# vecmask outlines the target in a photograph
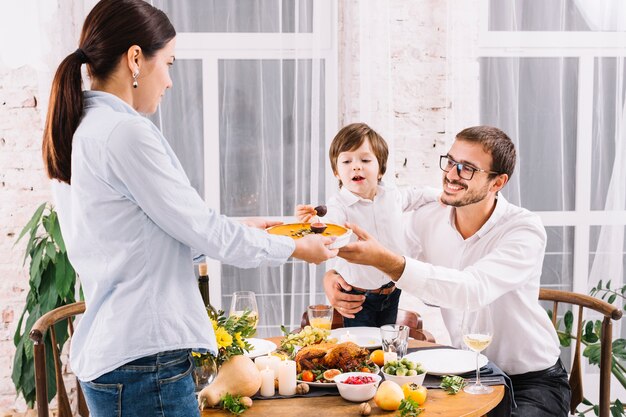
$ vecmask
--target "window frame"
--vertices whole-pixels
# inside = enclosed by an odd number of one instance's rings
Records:
[[[218,69],[220,60],[275,59],[319,59],[325,70],[325,131],[320,135],[327,141],[336,133],[338,122],[338,113],[337,12],[337,4],[335,0],[313,1],[313,31],[306,33],[215,33],[185,32],[177,34],[176,60],[201,60],[203,95],[204,187],[205,201],[210,208],[220,214],[220,185],[219,118]],[[213,284],[211,290],[212,303],[219,308],[229,307],[222,305],[221,262],[206,258]],[[329,169],[325,169],[326,194],[332,193],[333,177]],[[311,278],[309,287],[310,300],[313,304],[316,289],[315,280]],[[313,278],[316,274],[316,265],[310,265],[308,269]],[[311,188],[315,191],[319,186],[316,179]],[[272,217],[282,221],[289,220],[281,217]],[[288,262],[301,262],[294,259]],[[328,162],[324,161],[325,168]]]

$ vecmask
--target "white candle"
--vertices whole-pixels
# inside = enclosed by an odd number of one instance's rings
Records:
[[[395,352],[384,352],[384,362],[385,364],[390,361],[396,361],[397,359],[397,353]]]
[[[269,355],[268,358],[269,362],[269,366],[274,372],[275,378],[278,378],[279,374],[279,366],[281,362],[281,359],[277,356],[273,355]]]
[[[349,331],[346,331],[346,333],[341,335],[340,340],[340,342],[355,342],[355,339],[353,335],[351,335]]]
[[[261,385],[260,392],[261,396],[266,397],[270,397],[274,396],[275,392],[275,382],[274,371],[267,366],[266,368],[260,371],[262,379],[262,383]]]
[[[273,369],[271,364],[270,361],[270,357],[268,356],[260,356],[256,358],[255,357],[254,361],[259,371],[265,370],[267,366]]]
[[[280,362],[279,369],[279,394],[287,396],[295,395],[296,389],[296,365],[295,361],[289,360],[285,360]]]

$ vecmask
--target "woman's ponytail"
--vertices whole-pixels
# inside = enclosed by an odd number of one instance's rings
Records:
[[[85,56],[80,49],[65,58],[58,67],[52,85],[48,109],[44,131],[42,148],[44,164],[49,178],[70,184],[71,180],[71,159],[73,135],[77,128],[83,112],[83,104],[81,66],[85,60]]]
[[[132,45],[138,45],[147,59],[151,58],[171,40],[177,33],[165,13],[142,0],[100,0],[86,17],[79,42],[80,48],[65,58],[58,67],[52,85],[48,111],[45,125],[42,148],[44,163],[49,178],[71,184],[71,160],[73,136],[83,115],[83,100],[81,70],[81,64],[86,63],[90,79],[102,82],[108,79],[119,64],[122,57]]]

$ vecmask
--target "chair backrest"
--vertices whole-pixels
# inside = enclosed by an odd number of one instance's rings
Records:
[[[36,395],[37,417],[49,417],[47,386],[45,339],[46,332],[50,332],[52,351],[54,362],[57,391],[58,417],[71,417],[72,415],[68,394],[63,380],[60,353],[57,342],[54,327],[55,323],[66,320],[70,336],[73,334],[73,318],[78,315],[83,314],[85,310],[85,302],[77,302],[56,308],[45,314],[37,320],[33,326],[29,335],[34,345]],[[89,414],[83,394],[77,379],[78,410],[81,416],[85,417]]]
[[[612,362],[612,320],[619,320],[622,315],[621,309],[594,297],[587,295],[564,291],[541,288],[539,296],[540,300],[553,301],[553,310],[552,321],[556,328],[558,307],[559,303],[564,303],[578,306],[578,316],[574,357],[569,381],[572,392],[570,411],[574,414],[577,407],[583,399],[582,373],[581,366],[581,348],[583,307],[600,313],[604,316],[602,324],[600,370],[599,407],[599,417],[610,417],[610,386]]]
[[[398,313],[396,321],[396,324],[405,325],[409,327],[409,336],[417,340],[426,341],[434,343],[435,339],[432,334],[422,328],[423,326],[422,319],[418,313],[410,310],[398,309]],[[331,326],[331,329],[342,328],[344,327],[343,316],[335,309],[333,312],[333,318]],[[307,311],[302,314],[301,324],[302,329],[305,326],[310,324]]]

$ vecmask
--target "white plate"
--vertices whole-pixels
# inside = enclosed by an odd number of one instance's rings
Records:
[[[253,349],[243,355],[253,358],[260,356],[266,355],[276,350],[278,345],[268,340],[255,338],[249,338],[245,340],[252,345]]]
[[[476,355],[473,351],[453,349],[429,349],[406,354],[405,358],[421,364],[428,374],[437,375],[458,375],[476,370]],[[488,363],[488,358],[481,354],[479,357],[479,367],[482,367]]]
[[[354,342],[361,347],[371,349],[381,347],[381,342],[380,329],[376,327],[350,327],[346,328],[339,328],[331,330],[330,337],[337,339],[337,343],[343,342],[342,337],[348,332]]]

